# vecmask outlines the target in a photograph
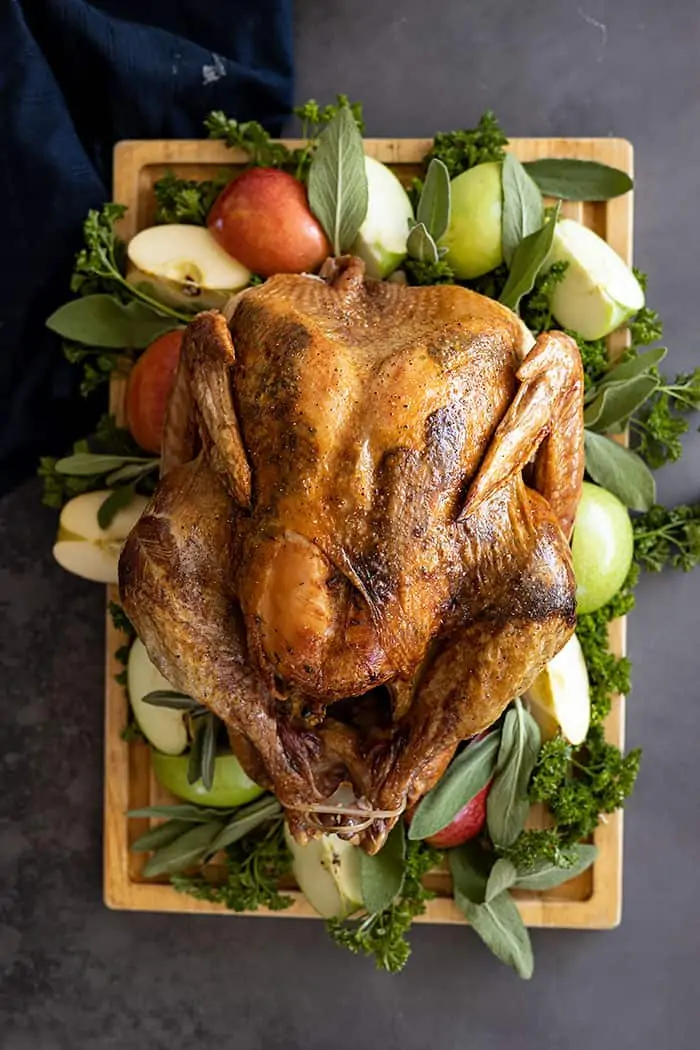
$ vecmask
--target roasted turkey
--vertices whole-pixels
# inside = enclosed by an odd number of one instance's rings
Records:
[[[403,810],[433,786],[461,742],[490,726],[568,640],[575,625],[575,590],[568,540],[583,478],[582,366],[574,341],[557,331],[533,339],[518,317],[496,302],[458,286],[413,287],[366,280],[361,261],[348,257],[327,262],[320,277],[281,274],[240,296],[229,314],[201,313],[188,327],[164,433],[161,482],[120,556],[122,602],[154,662],[176,688],[193,696],[224,720],[233,749],[250,776],[276,793],[300,842],[324,830],[340,831],[374,853]]]

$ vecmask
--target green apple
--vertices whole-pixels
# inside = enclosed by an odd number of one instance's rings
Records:
[[[578,638],[574,634],[556,656],[552,658],[523,696],[529,704],[533,715],[540,726],[544,740],[551,738],[557,725],[570,743],[578,745],[585,741],[590,722],[590,691],[586,664]]]
[[[247,776],[236,757],[229,752],[216,754],[213,785],[210,790],[206,789],[201,779],[192,785],[187,778],[189,755],[169,755],[152,748],[151,761],[153,773],[161,785],[183,800],[207,807],[228,808],[243,805],[259,797],[264,791]]]
[[[572,555],[577,588],[577,608],[579,613],[594,612],[609,601],[619,590],[627,576],[631,566],[634,552],[634,539],[632,526],[628,511],[620,500],[604,488],[585,482],[583,486],[582,496],[575,519],[572,543]]]
[[[503,261],[502,240],[502,165],[497,161],[477,165],[453,179],[451,183],[451,214],[449,226],[439,244],[447,249],[445,259],[459,279],[470,279],[483,275],[498,266]]]
[[[151,661],[143,643],[137,638],[131,647],[127,665],[127,687],[129,699],[137,724],[149,742],[161,752],[171,755],[179,755],[188,747],[188,735],[182,711],[145,703],[142,697],[157,690],[172,690],[173,686],[168,682]]]
[[[387,277],[402,263],[406,254],[406,244],[409,231],[409,223],[413,218],[413,208],[404,187],[394,173],[385,165],[371,157],[365,155],[365,165],[368,184],[368,210],[351,252],[364,260],[368,275],[380,279]]]
[[[312,840],[303,846],[296,842],[285,823],[285,838],[293,858],[292,871],[299,887],[314,908],[324,918],[344,918],[363,907],[362,893],[360,886],[360,860],[358,848],[334,834],[328,834]]]
[[[222,307],[231,294],[247,285],[251,275],[249,270],[229,254],[205,227],[181,224],[165,224],[141,230],[129,243],[127,250],[129,264],[127,278],[130,283],[148,282],[153,285],[154,294],[165,303],[178,306],[185,305],[201,309]]]
[[[100,527],[97,516],[102,503],[112,494],[108,489],[79,495],[68,502],[63,508],[60,515],[58,536],[53,548],[53,554],[57,562],[66,570],[91,581],[115,585],[118,581],[118,562],[121,549],[129,533],[140,517],[148,501],[145,497],[136,494],[127,506],[120,509],[109,526],[105,530]]]
[[[551,251],[546,263],[546,267],[556,262],[566,262],[568,266],[561,282],[556,285],[552,299],[552,313],[561,326],[575,331],[588,340],[594,340],[607,336],[643,307],[645,300],[643,289],[632,271],[610,246],[599,235],[571,218],[558,221]]]

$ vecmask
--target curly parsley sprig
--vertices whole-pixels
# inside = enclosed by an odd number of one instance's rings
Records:
[[[280,880],[291,871],[292,857],[284,840],[283,821],[272,822],[264,831],[249,835],[226,847],[226,857],[223,877],[215,882],[209,880],[202,874],[192,876],[178,875],[171,876],[171,882],[175,889],[199,899],[219,903],[236,912],[256,910],[262,906],[274,910],[283,910],[291,906],[293,899],[280,891]]]
[[[328,920],[327,925],[328,933],[337,944],[357,954],[373,957],[378,968],[394,973],[403,969],[411,953],[411,948],[406,936],[415,918],[424,913],[426,902],[436,895],[424,886],[422,881],[425,876],[439,861],[440,853],[423,842],[410,840],[407,845],[403,886],[398,899],[382,912],[345,920]]]
[[[680,505],[670,508],[655,504],[647,513],[635,517],[633,523],[635,560],[646,570],[658,572],[667,566],[688,572],[700,564],[700,503]]]
[[[157,224],[176,223],[206,226],[207,217],[216,199],[222,190],[232,178],[231,172],[222,171],[215,178],[206,180],[197,180],[181,178],[175,175],[173,171],[169,171],[153,185],[157,206],[155,220]]]
[[[441,132],[435,136],[432,148],[425,159],[426,167],[433,158],[440,159],[446,166],[451,179],[480,163],[503,160],[508,140],[493,111],[485,111],[475,128],[459,130],[447,133]]]
[[[258,121],[240,122],[227,116],[221,111],[212,111],[205,120],[205,127],[210,138],[222,140],[231,148],[239,148],[247,152],[250,166],[275,167],[292,171],[296,177],[304,181],[321,132],[344,106],[349,109],[360,131],[364,131],[361,102],[351,102],[345,94],[338,94],[335,102],[322,107],[314,98],[294,108],[293,113],[301,123],[304,146],[299,149],[291,150],[281,142],[275,141]]]

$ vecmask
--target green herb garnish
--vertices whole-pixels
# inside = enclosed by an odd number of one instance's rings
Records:
[[[392,905],[383,911],[356,919],[327,921],[327,931],[335,942],[353,952],[373,957],[378,968],[394,973],[402,970],[412,952],[406,936],[416,916],[424,913],[426,901],[434,897],[434,893],[424,887],[422,879],[438,862],[440,854],[422,842],[409,842],[406,851],[404,880],[400,895]]]
[[[253,911],[264,906],[273,910],[283,910],[291,906],[293,899],[279,890],[280,880],[291,871],[292,858],[284,840],[283,822],[277,820],[266,830],[247,836],[227,847],[223,878],[214,882],[202,875],[189,876],[175,875],[170,878],[175,889],[199,899],[223,904],[232,911]]]
[[[175,223],[199,225],[206,225],[207,217],[217,197],[233,176],[231,172],[223,171],[214,178],[207,180],[192,180],[178,177],[170,170],[153,185],[157,204],[155,222],[159,224]]]
[[[569,158],[545,158],[527,163],[523,166],[545,196],[566,200],[585,201],[603,201],[611,199],[627,192],[633,188],[633,181],[627,173],[608,165],[593,161]]]
[[[43,501],[45,505],[58,509],[76,495],[102,488],[110,482],[103,465],[105,461],[98,457],[107,456],[114,458],[116,469],[128,465],[134,468],[129,479],[141,494],[150,495],[155,487],[157,460],[144,454],[131,436],[127,428],[118,427],[113,416],[105,413],[99,421],[94,435],[74,443],[72,457],[41,457],[38,474],[44,481]],[[74,473],[70,471],[70,463],[75,457],[81,469]]]
[[[503,160],[508,140],[493,112],[487,110],[480,119],[476,128],[436,134],[432,148],[426,158],[426,165],[435,157],[445,164],[451,179],[480,163]]]
[[[511,152],[504,157],[502,175],[503,206],[502,213],[502,242],[503,254],[506,264],[510,267],[515,252],[522,240],[542,228],[544,217],[542,196],[537,186],[523,166]]]
[[[689,505],[680,505],[670,508],[655,504],[644,514],[633,519],[635,561],[647,570],[657,572],[666,567],[679,568],[686,572],[696,567],[700,562],[700,503]]]

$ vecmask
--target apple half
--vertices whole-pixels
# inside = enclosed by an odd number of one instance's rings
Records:
[[[68,502],[63,508],[60,515],[58,536],[53,548],[54,557],[61,567],[72,573],[92,581],[107,584],[116,584],[118,580],[118,560],[123,545],[129,533],[140,517],[148,502],[144,496],[135,495],[127,506],[119,510],[111,523],[105,530],[98,524],[98,512],[102,504],[112,494],[108,489],[79,495]]]
[[[285,823],[285,839],[293,858],[292,871],[299,887],[315,910],[324,918],[345,918],[364,906],[360,884],[360,862],[359,849],[337,835],[327,834],[302,845],[296,842]]]
[[[188,747],[188,735],[182,711],[145,703],[143,699],[148,694],[157,690],[173,690],[172,686],[151,661],[143,642],[137,638],[131,647],[127,665],[127,687],[129,699],[136,722],[148,741],[160,751],[168,755],[179,755]]]
[[[573,219],[562,219],[557,223],[552,248],[545,264],[546,269],[556,262],[566,262],[568,266],[560,283],[556,285],[552,299],[552,313],[559,324],[580,334],[584,339],[595,340],[607,336],[642,308],[645,302],[643,289],[632,271],[608,243],[593,231]]]
[[[545,667],[524,695],[532,713],[539,725],[544,739],[551,739],[559,726],[563,735],[571,744],[580,745],[586,738],[590,722],[590,692],[588,675],[584,656],[578,638],[573,635],[560,651]]]
[[[251,276],[250,271],[225,251],[205,227],[181,224],[166,224],[143,229],[129,242],[127,250],[129,265],[126,278],[132,284],[151,283],[155,297],[170,305],[194,307],[200,309],[221,308],[230,295],[248,285]]]

